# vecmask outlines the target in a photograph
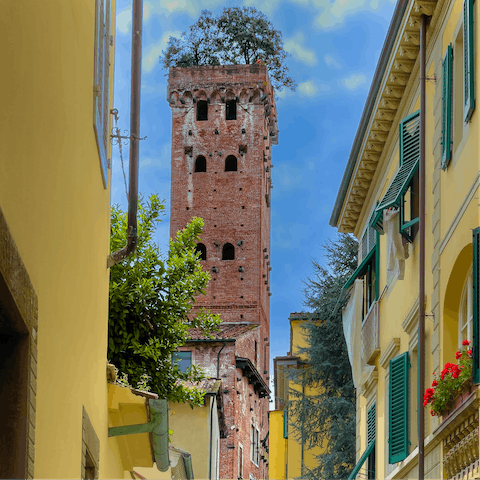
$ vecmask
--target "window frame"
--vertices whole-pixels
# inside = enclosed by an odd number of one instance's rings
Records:
[[[453,78],[453,48],[451,42],[447,47],[442,63],[442,132],[441,143],[442,147],[441,166],[442,170],[446,170],[452,158],[453,143],[452,138],[452,122]]]
[[[225,118],[227,121],[232,120],[237,120],[237,100],[233,99],[225,101]],[[233,113],[232,110],[232,104],[233,106]]]
[[[464,71],[464,100],[464,110],[463,114],[464,122],[469,123],[475,107],[475,76],[474,33],[473,14],[474,10],[473,5],[473,0],[463,0],[463,49]]]
[[[376,479],[376,450],[375,446],[376,440],[376,404],[375,402],[367,409],[367,447],[373,442],[374,446],[367,458],[367,479]]]
[[[93,123],[96,141],[99,154],[102,178],[104,188],[107,188],[108,176],[108,150],[110,137],[109,122],[109,113],[110,61],[110,26],[111,20],[110,16],[111,12],[110,0],[96,0],[95,9],[94,55],[93,99]]]
[[[389,434],[389,464],[397,463],[403,460],[408,456],[409,450],[409,353],[405,352],[390,360],[389,365],[390,377],[388,406],[389,410],[388,414]]]
[[[172,363],[176,362],[175,363],[178,367],[181,372],[184,373],[193,365],[193,350],[185,350],[181,349],[183,350],[178,350],[172,353]],[[190,356],[190,364],[184,371],[181,367],[182,361],[186,360],[184,359],[178,359],[179,354],[184,354],[189,352]]]
[[[259,429],[253,424],[251,424],[251,458],[250,456],[251,461],[254,465],[258,467],[259,465],[260,452],[259,441]]]
[[[206,100],[197,100],[196,103],[196,121],[208,121],[208,101]],[[198,108],[202,105],[202,109]]]

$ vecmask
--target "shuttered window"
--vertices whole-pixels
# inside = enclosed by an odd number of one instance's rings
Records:
[[[400,168],[387,189],[386,193],[376,207],[371,224],[379,233],[383,234],[383,210],[391,207],[403,209],[404,199],[405,194],[412,186],[413,181],[418,168],[420,153],[420,111],[417,111],[403,119],[400,123],[399,127],[400,131]],[[407,223],[402,221],[402,234],[410,229],[413,224],[418,223],[418,217],[409,219]],[[418,203],[418,194],[411,197]],[[401,219],[405,218],[405,215],[400,215]]]
[[[376,439],[376,403],[368,410],[367,417],[367,439],[368,445],[374,444]],[[367,459],[367,479],[376,479],[375,470],[375,461],[376,463],[375,454],[375,449],[374,447]]]
[[[392,464],[403,460],[407,457],[409,444],[408,439],[408,370],[409,364],[408,351],[390,361],[389,422],[389,463]]]
[[[452,93],[453,63],[453,49],[451,44],[449,44],[442,63],[442,146],[441,166],[444,171],[447,168],[452,156]]]
[[[96,0],[95,42],[94,75],[94,126],[99,154],[104,185],[107,186],[107,161],[109,137],[109,87],[110,81],[109,77],[110,57],[110,0]]]
[[[284,411],[284,427],[283,438],[288,438],[288,408],[285,408]]]
[[[473,340],[473,369],[472,373],[473,379],[473,383],[477,384],[480,383],[479,364],[480,360],[479,321],[480,284],[480,227],[473,230],[473,266],[472,270],[473,282]]]
[[[474,78],[475,74],[474,69],[474,52],[473,11],[473,0],[464,0],[463,5],[463,32],[464,75],[464,118],[465,122],[469,122],[475,107],[475,88]]]

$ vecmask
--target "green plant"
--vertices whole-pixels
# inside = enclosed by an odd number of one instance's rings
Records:
[[[144,390],[149,387],[151,392],[171,401],[188,402],[192,405],[203,405],[204,392],[194,388],[186,388],[181,380],[196,382],[204,376],[203,371],[195,365],[183,373],[172,360],[172,354],[185,343],[190,328],[199,328],[206,334],[215,329],[220,321],[219,317],[203,310],[193,313],[192,309],[196,296],[203,294],[210,278],[209,273],[203,270],[196,252],[196,244],[202,231],[203,219],[195,218],[171,240],[168,255],[164,259],[160,254],[158,246],[152,241],[163,205],[157,195],[151,195],[147,203],[140,198],[138,220],[138,239],[136,253],[110,269],[109,335],[107,356],[119,371],[120,383],[135,385]],[[111,211],[111,251],[117,250],[127,242],[127,214],[114,205]]]
[[[461,391],[464,384],[472,379],[472,368],[473,364],[472,357],[472,351],[469,347],[470,341],[464,339],[462,348],[456,352],[456,357],[458,364],[447,362],[439,375],[434,373],[434,379],[431,386],[425,390],[423,406],[431,405],[431,416],[441,416],[443,412],[447,409],[448,404],[454,400]]]

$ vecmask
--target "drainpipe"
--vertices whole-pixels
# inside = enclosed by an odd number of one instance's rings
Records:
[[[131,99],[130,122],[130,145],[129,168],[128,217],[128,234],[127,245],[121,249],[110,254],[107,259],[107,269],[122,261],[135,250],[137,242],[137,222],[138,188],[139,140],[140,118],[140,98],[141,76],[142,36],[142,28],[143,0],[133,0],[132,17],[132,53],[131,76]]]
[[[419,337],[418,341],[419,355],[419,377],[418,400],[419,425],[418,434],[418,443],[419,447],[418,466],[419,480],[424,480],[424,420],[423,391],[425,383],[425,270],[425,205],[426,201],[425,192],[425,180],[426,176],[425,169],[425,160],[426,124],[425,120],[426,108],[426,15],[421,15],[420,38],[420,82],[421,86],[420,105],[420,151],[419,174],[419,246],[420,252],[419,259],[420,263],[419,268]]]
[[[222,351],[226,345],[226,341],[224,341],[222,346],[217,355],[217,374],[216,378],[219,379],[220,379],[220,375],[219,374],[220,370],[220,366],[219,362],[220,358],[220,355]]]

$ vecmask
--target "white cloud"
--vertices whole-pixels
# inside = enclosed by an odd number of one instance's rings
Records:
[[[342,67],[335,57],[331,55],[327,54],[324,57],[325,64],[330,68],[333,69],[341,69]]]
[[[342,85],[350,91],[355,90],[367,82],[366,76],[362,74],[352,74],[340,80],[341,85]]]
[[[311,97],[315,97],[320,92],[330,91],[330,86],[325,84],[318,84],[313,80],[311,79],[304,82],[299,83],[298,88],[299,94],[302,96]]]
[[[150,45],[145,49],[142,60],[142,72],[151,73],[155,67],[155,66],[159,65],[159,58],[162,54],[162,53],[166,48],[168,41],[171,36],[179,38],[181,35],[181,31],[168,31],[170,32],[165,32],[161,39],[157,42]]]
[[[389,3],[394,3],[396,0],[336,0],[332,3],[328,0],[313,0],[314,5],[322,10],[315,20],[316,25],[322,29],[335,27],[343,22],[347,16],[349,16],[361,10],[377,10]]]
[[[116,19],[116,27],[118,31],[122,34],[128,34],[131,32],[132,14],[132,7],[130,6],[123,10],[118,13]],[[143,22],[145,23],[149,20],[151,13],[151,9],[148,3],[145,3],[143,7]]]
[[[293,57],[309,66],[315,66],[318,62],[314,49],[310,49],[302,45],[305,39],[303,33],[299,32],[293,37],[284,41],[284,48],[286,52],[290,53]]]

